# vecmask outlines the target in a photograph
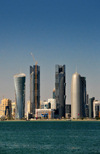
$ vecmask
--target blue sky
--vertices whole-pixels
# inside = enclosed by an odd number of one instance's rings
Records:
[[[29,100],[29,66],[34,64],[34,63],[30,54],[32,52],[36,60],[41,68],[41,100],[44,100],[48,98],[52,97],[52,91],[55,85],[55,64],[66,64],[66,85],[67,103],[70,103],[70,99],[71,81],[72,75],[75,71],[77,65],[77,70],[80,75],[86,77],[87,85],[87,93],[89,93],[90,97],[94,96],[100,100],[100,68],[99,70],[100,62],[100,0],[23,0],[5,0],[0,2],[0,99],[4,97],[14,100],[15,97],[14,92],[14,88],[13,75],[22,72],[26,74],[26,101]]]

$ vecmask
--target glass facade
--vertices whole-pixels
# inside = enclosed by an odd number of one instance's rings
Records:
[[[89,118],[93,118],[93,102],[95,99],[95,97],[93,97],[89,99]]]
[[[85,109],[86,107],[86,78],[84,77],[79,77],[81,78],[80,82],[81,80],[81,103],[80,108],[81,106],[80,110],[81,116],[82,118],[86,117]]]
[[[15,92],[16,105],[16,109],[15,118],[17,119],[21,119],[25,117],[25,82],[26,78],[25,74],[17,74],[19,75],[15,75],[14,78]]]
[[[32,114],[34,118],[35,115],[35,109],[39,109],[40,105],[40,66],[36,65],[32,66],[34,67],[30,66],[30,111]]]
[[[65,88],[66,90],[65,75],[65,65],[61,66],[60,65],[56,65],[55,70],[55,90],[56,104],[57,112],[55,113],[59,116],[57,117],[60,118],[65,117],[65,105],[66,96],[65,92],[66,94]]]

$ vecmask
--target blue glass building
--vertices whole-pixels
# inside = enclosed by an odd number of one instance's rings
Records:
[[[25,117],[25,82],[26,78],[25,74],[16,74],[18,75],[14,75],[14,79],[15,91],[15,95],[16,105],[15,118],[17,119],[21,119]]]
[[[82,118],[86,117],[85,108],[86,110],[86,78],[84,77],[80,77],[81,87],[81,104],[80,108],[81,106],[80,110],[82,111],[80,111],[81,115]]]
[[[56,109],[56,114],[58,118],[66,117],[65,116],[65,108],[66,94],[66,81],[65,74],[66,76],[65,71],[65,65],[61,66],[62,65],[56,65],[55,72],[55,91],[56,105],[57,111]]]
[[[89,99],[89,118],[93,118],[93,102],[95,99],[95,97],[93,97]]]
[[[33,117],[35,117],[35,109],[39,109],[40,107],[40,66],[36,65],[32,66],[34,67],[30,66],[30,111]]]

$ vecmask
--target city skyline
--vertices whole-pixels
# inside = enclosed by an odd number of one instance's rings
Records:
[[[4,97],[15,101],[14,86],[13,79],[13,75],[21,72],[26,74],[26,102],[30,99],[29,86],[30,81],[29,70],[29,66],[34,64],[30,53],[32,52],[36,60],[41,68],[41,77],[40,81],[41,93],[40,100],[47,100],[48,98],[52,98],[52,92],[55,86],[55,65],[57,64],[61,65],[66,64],[66,96],[67,94],[66,102],[71,104],[71,78],[77,66],[77,72],[83,76],[85,76],[87,81],[87,92],[90,97],[94,97],[100,101],[100,94],[99,86],[100,74],[99,67],[100,63],[99,59],[100,53],[100,22],[99,15],[100,17],[100,12],[99,8],[100,4],[99,0],[95,1],[91,0],[85,1],[71,1],[54,0],[53,2],[44,0],[41,2],[40,0],[36,1],[29,1],[25,0],[24,3],[20,1],[14,2],[13,0],[5,1],[6,2],[0,1],[0,19],[1,23],[0,27],[0,101]]]

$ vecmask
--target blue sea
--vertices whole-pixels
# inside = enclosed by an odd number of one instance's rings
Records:
[[[100,152],[100,122],[98,121],[92,122],[84,121],[78,122],[80,121],[73,122],[75,121],[44,121],[26,122],[28,121],[18,122],[7,122],[3,121],[5,122],[0,122],[0,154],[74,154],[72,153],[81,154],[99,154]]]

